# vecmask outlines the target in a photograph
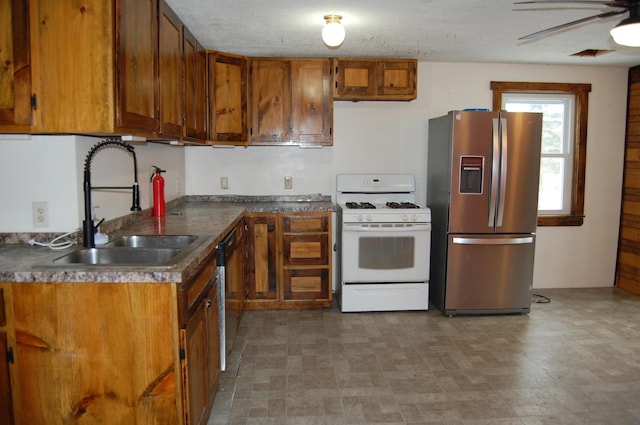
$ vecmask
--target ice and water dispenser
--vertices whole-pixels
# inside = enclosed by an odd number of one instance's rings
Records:
[[[480,156],[461,156],[460,165],[459,193],[464,194],[482,194],[484,166],[484,157]]]

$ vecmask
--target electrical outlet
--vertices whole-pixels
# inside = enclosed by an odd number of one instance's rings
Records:
[[[292,189],[293,183],[292,177],[291,176],[288,176],[284,177],[284,188],[287,189]]]
[[[32,202],[32,209],[33,223],[35,228],[49,227],[49,219],[48,202]]]
[[[226,190],[229,188],[228,181],[228,177],[224,176],[222,177],[220,177],[220,188],[224,190]]]

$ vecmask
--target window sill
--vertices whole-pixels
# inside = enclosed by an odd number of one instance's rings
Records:
[[[583,225],[584,216],[572,215],[554,216],[548,215],[543,216],[538,216],[537,225],[542,227],[545,226],[579,226]]]

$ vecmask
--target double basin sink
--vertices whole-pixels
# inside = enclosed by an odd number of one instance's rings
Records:
[[[53,260],[56,265],[89,265],[112,266],[161,266],[168,267],[176,264],[195,248],[195,243],[199,237],[194,235],[130,235],[120,237],[98,248],[82,248]]]

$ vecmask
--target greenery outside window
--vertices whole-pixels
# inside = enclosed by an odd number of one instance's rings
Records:
[[[588,94],[591,90],[591,84],[549,83],[509,82],[495,82],[490,83],[493,91],[493,110],[522,111],[543,112],[543,132],[538,219],[538,226],[578,226],[583,224],[588,104]]]

